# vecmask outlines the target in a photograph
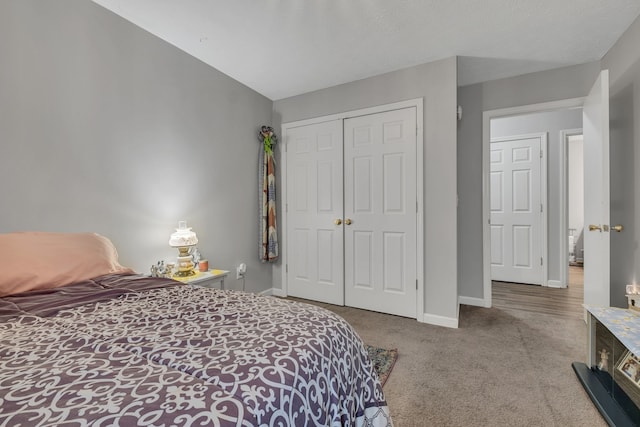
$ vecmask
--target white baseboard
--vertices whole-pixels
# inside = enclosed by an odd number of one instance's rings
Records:
[[[458,298],[459,304],[469,305],[474,306],[488,308],[492,307],[490,305],[485,299],[473,297],[459,296]]]
[[[287,295],[282,289],[276,288],[271,288],[266,291],[264,291],[260,294],[269,295],[270,295],[278,297],[287,297]]]
[[[566,288],[566,286],[563,286],[561,281],[555,280],[548,280],[547,282],[547,286],[553,288]]]
[[[458,328],[458,319],[426,313],[424,313],[423,318],[418,320],[423,323],[452,328]]]
[[[458,328],[458,319],[442,316],[435,315],[427,313],[424,313],[422,318],[417,320],[420,322],[439,326],[454,328]],[[280,297],[286,297],[287,295],[282,289],[276,288],[270,288],[270,289],[263,291],[258,294],[263,295],[270,295]]]

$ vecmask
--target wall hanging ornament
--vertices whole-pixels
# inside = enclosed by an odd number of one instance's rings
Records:
[[[274,154],[274,147],[277,142],[277,138],[272,127],[262,125],[258,137],[260,141],[259,180],[260,231],[260,258],[261,262],[275,262],[278,258],[278,247],[276,213],[276,174]]]

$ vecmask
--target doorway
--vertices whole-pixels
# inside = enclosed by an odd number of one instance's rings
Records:
[[[622,230],[622,225],[610,226],[609,170],[609,70],[601,70],[590,91],[586,97],[487,111],[483,113],[483,277],[484,305],[491,308],[491,275],[489,262],[491,253],[489,201],[489,148],[491,136],[491,121],[498,118],[544,111],[553,111],[582,108],[584,145],[584,158],[585,170],[584,187],[590,190],[584,193],[584,221],[589,231],[585,235],[584,305],[609,306],[610,296],[610,227],[617,231]],[[566,249],[567,244],[566,234],[557,229],[555,235],[560,237],[561,247]],[[562,256],[550,257],[550,261],[561,261],[569,253],[563,249]],[[550,227],[550,236],[554,233]]]
[[[566,224],[562,219],[566,213],[561,211],[565,194],[560,194],[562,188],[561,177],[564,169],[561,165],[565,158],[559,142],[561,129],[581,128],[583,97],[565,100],[483,112],[483,174],[484,178],[483,205],[483,251],[484,275],[483,280],[484,306],[491,307],[492,290],[491,275],[491,215],[489,207],[491,206],[490,179],[490,149],[491,139],[511,135],[538,133],[546,133],[547,138],[546,163],[548,179],[546,200],[548,201],[547,206],[543,206],[543,216],[547,223],[546,241],[543,247],[543,276],[540,284],[545,287],[565,287],[568,279],[561,277],[561,271],[569,270],[562,267],[568,259],[567,239]],[[523,127],[527,122],[540,121],[545,114],[552,125],[536,129]],[[561,122],[557,113],[566,112],[577,117],[577,122]],[[495,123],[503,120],[501,133],[491,131],[496,129]]]
[[[490,121],[489,167],[490,171],[490,199],[491,279],[504,282],[529,284],[547,287],[566,287],[567,281],[566,275],[568,227],[566,223],[566,148],[564,140],[567,129],[580,129],[582,125],[582,109],[578,107],[531,110],[525,113],[493,117]],[[509,249],[506,254],[513,253],[512,265],[508,270],[497,264],[496,248],[501,246],[496,242],[501,237]],[[507,160],[513,163],[504,176],[504,181],[513,180],[514,184],[503,187],[494,185],[496,166],[501,167]],[[505,233],[498,233],[502,212],[513,213],[514,221],[506,222]],[[508,199],[501,207],[493,205],[502,198],[495,192],[503,192]],[[506,144],[508,149],[502,155],[495,158],[496,148]]]
[[[562,220],[565,220],[567,233],[566,240],[567,248],[562,250],[568,258],[562,263],[561,282],[565,287],[583,287],[584,248],[584,140],[581,128],[561,130],[561,140],[563,144],[563,153],[565,160],[565,172],[563,176],[564,202],[564,214]]]

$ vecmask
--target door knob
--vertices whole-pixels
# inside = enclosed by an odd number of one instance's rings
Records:
[[[345,220],[345,224],[347,225],[351,225],[352,221],[352,220],[348,218]]]
[[[591,224],[590,226],[589,224],[589,231],[593,231],[597,230],[601,232],[602,230],[601,226],[599,225],[595,225]]]
[[[340,225],[342,224],[342,220],[341,219],[337,219],[334,221],[335,225]]]
[[[613,225],[610,227],[612,231],[620,232],[624,230],[624,227],[621,225]]]

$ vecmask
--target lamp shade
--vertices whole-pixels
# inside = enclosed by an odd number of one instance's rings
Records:
[[[179,221],[178,226],[175,232],[171,234],[169,241],[169,245],[172,247],[181,247],[197,245],[198,241],[196,233],[192,231],[192,229],[188,227],[186,221]]]

